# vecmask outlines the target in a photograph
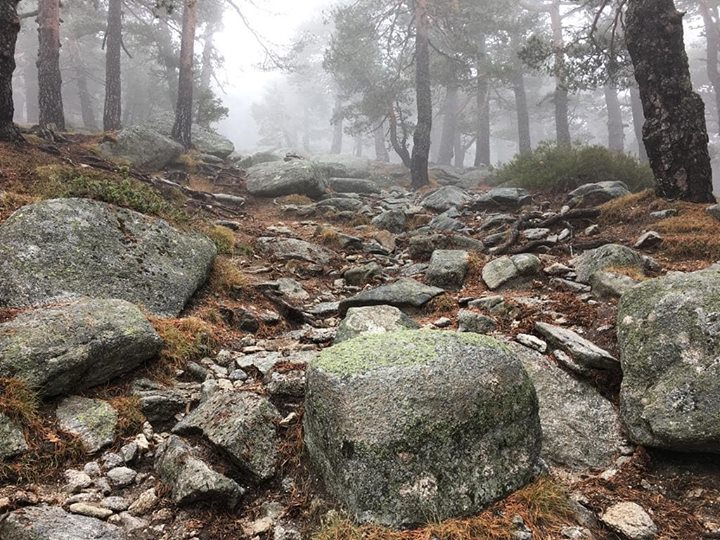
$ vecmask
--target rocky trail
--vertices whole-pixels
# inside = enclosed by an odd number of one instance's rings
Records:
[[[339,156],[213,156],[212,152],[177,158],[176,151],[143,153],[140,165],[164,169],[156,174],[120,166],[96,150],[99,140],[72,135],[68,141],[51,144],[30,138],[30,148],[1,147],[0,166],[0,538],[5,539],[409,539],[720,539],[720,325],[720,209],[662,201],[649,192],[633,194],[620,182],[585,185],[570,193],[546,194],[488,185],[489,171],[432,168],[433,188],[414,194],[405,168]]]

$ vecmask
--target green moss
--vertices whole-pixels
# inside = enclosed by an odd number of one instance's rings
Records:
[[[408,330],[383,334],[365,335],[334,346],[322,352],[313,362],[313,367],[342,375],[352,375],[387,367],[405,367],[429,363],[443,356],[443,349],[448,349],[457,342],[463,345],[506,350],[508,349],[495,339],[482,335],[468,333],[464,334],[436,331]]]

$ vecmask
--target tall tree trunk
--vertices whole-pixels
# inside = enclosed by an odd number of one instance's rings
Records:
[[[158,23],[158,27],[155,33],[159,59],[164,69],[170,106],[176,105],[178,97],[178,57],[173,46],[172,34],[166,20],[161,19]]]
[[[688,60],[684,45],[683,14],[676,9],[673,0],[630,0],[626,20],[626,41],[634,66],[646,120],[643,132],[645,145],[655,177],[657,195],[669,199],[680,199],[700,203],[714,202],[704,103],[698,94],[693,92]]]
[[[35,65],[28,65],[24,71],[23,74],[26,97],[25,95],[26,113],[25,117],[28,124],[37,124],[39,120],[39,92],[37,74],[37,70]]]
[[[193,67],[195,34],[197,22],[197,0],[185,0],[181,44],[180,69],[178,87],[178,99],[176,109],[175,123],[172,132],[173,139],[179,142],[187,149],[191,148],[192,144],[193,98]]]
[[[478,115],[477,122],[476,152],[474,166],[479,167],[482,165],[490,166],[491,154],[490,111],[489,108],[489,81],[483,76],[478,80],[477,101]]]
[[[553,33],[553,43],[555,50],[555,63],[554,68],[556,83],[556,87],[554,95],[556,130],[556,136],[558,145],[571,145],[571,137],[569,123],[569,101],[565,70],[565,58],[562,19],[559,0],[554,0],[550,6],[550,15]]]
[[[532,151],[532,147],[530,127],[530,121],[527,98],[524,76],[521,70],[517,69],[513,77],[513,90],[515,98],[518,133],[518,145],[520,154],[525,154]]]
[[[12,87],[12,78],[15,67],[15,51],[17,36],[20,29],[20,21],[17,14],[17,9],[18,0],[2,0],[0,4],[0,140],[9,141],[15,141],[20,140],[20,135],[13,122],[14,110]]]
[[[121,61],[122,37],[122,0],[109,0],[106,36],[106,61],[105,84],[105,99],[103,121],[104,131],[112,131],[121,129],[122,109]]]
[[[390,141],[393,148],[396,153],[400,158],[405,166],[410,169],[412,165],[412,160],[406,144],[406,140],[405,139],[401,142],[398,135],[398,125],[396,112],[394,107],[391,107],[388,117],[389,123],[389,127]]]
[[[610,82],[604,86],[604,91],[608,115],[608,148],[613,151],[620,152],[624,152],[624,127],[621,108],[617,92],[617,88],[615,83]]]
[[[454,145],[454,153],[455,159],[454,166],[459,169],[464,169],[465,165],[466,148],[464,146],[462,134],[460,129],[456,129]]]
[[[62,94],[62,80],[60,68],[60,7],[59,0],[40,0],[38,6],[38,25],[39,45],[38,64],[39,106],[39,124],[43,129],[53,125],[60,131],[65,129]]]
[[[427,9],[427,0],[416,0],[415,14],[416,40],[415,60],[416,64],[416,82],[417,124],[414,135],[414,140],[411,163],[412,187],[416,190],[430,184],[428,170],[431,141],[431,132],[433,119],[430,66],[429,41],[429,19]]]
[[[202,65],[200,77],[200,86],[203,91],[211,90],[211,81],[213,73],[214,38],[215,33],[217,28],[215,24],[207,23],[203,37],[204,45],[202,59]]]
[[[385,131],[384,122],[373,132],[374,138],[375,152],[377,161],[386,163],[390,161],[388,150],[386,144],[385,135]]]
[[[716,133],[720,133],[720,68],[719,64],[720,46],[720,21],[718,21],[718,13],[717,6],[708,6],[705,2],[700,2],[699,7],[704,21],[706,37],[707,65],[707,70],[708,78],[712,85],[715,96],[715,102],[717,125],[717,129]]]
[[[630,88],[631,105],[633,120],[633,126],[636,139],[638,146],[638,157],[641,162],[646,163],[648,162],[648,157],[643,140],[643,127],[645,120],[642,101],[641,100],[639,90],[634,84]]]
[[[343,145],[343,118],[341,117],[342,105],[342,99],[337,95],[335,102],[335,106],[333,112],[333,119],[332,123],[333,127],[333,135],[331,147],[331,154],[341,154]]]
[[[353,155],[356,157],[362,157],[364,150],[364,143],[362,135],[360,133],[354,137],[354,148]]]
[[[451,165],[453,156],[457,129],[459,92],[459,85],[455,80],[446,86],[446,97],[444,111],[444,118],[442,131],[442,135],[439,146],[438,163],[442,165]]]
[[[68,44],[69,55],[75,72],[75,76],[80,104],[83,126],[92,131],[97,131],[98,127],[95,115],[92,96],[88,88],[86,68],[81,58],[79,46],[77,40],[73,38]]]

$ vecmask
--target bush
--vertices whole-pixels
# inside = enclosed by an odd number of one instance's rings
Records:
[[[568,191],[584,184],[605,181],[623,181],[633,192],[653,187],[653,175],[651,169],[633,157],[626,154],[614,152],[604,147],[598,146],[572,145],[568,147],[547,143],[543,143],[532,152],[516,156],[512,161],[497,171],[495,175],[495,183],[504,185],[542,191],[557,192]]]

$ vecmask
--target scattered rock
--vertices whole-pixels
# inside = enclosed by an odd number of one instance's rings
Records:
[[[69,513],[58,507],[42,505],[23,508],[10,513],[0,522],[0,537],[4,540],[127,540],[130,538],[120,528],[95,518]]]
[[[289,238],[278,238],[262,237],[257,239],[256,244],[258,250],[281,260],[296,260],[323,265],[327,264],[336,256],[333,252],[321,246],[301,240]]]
[[[496,322],[491,318],[484,315],[467,310],[460,310],[458,314],[458,332],[470,332],[480,334],[486,334],[495,330],[497,326]]]
[[[74,396],[65,399],[58,405],[56,415],[61,429],[78,437],[88,453],[94,453],[111,444],[114,440],[118,416],[117,412],[105,401]]]
[[[481,208],[518,208],[532,202],[532,198],[527,190],[520,188],[494,188],[487,193],[482,195],[475,201],[474,206]]]
[[[112,510],[95,504],[80,502],[69,505],[68,509],[71,513],[96,518],[101,520],[105,520],[114,513]]]
[[[540,261],[536,256],[529,254],[521,254],[510,257],[504,256],[496,259],[485,265],[482,271],[482,279],[491,290],[495,290],[521,277],[530,277],[539,274],[542,266]]]
[[[436,250],[433,254],[426,275],[428,284],[448,290],[458,290],[463,287],[469,264],[469,255],[466,251],[454,250]]]
[[[404,212],[400,210],[390,210],[382,213],[372,219],[372,224],[379,229],[387,231],[396,234],[400,234],[404,232],[406,224],[406,216]]]
[[[381,275],[383,270],[381,266],[374,262],[372,262],[362,266],[351,267],[342,275],[348,285],[355,286],[362,286],[370,282],[375,278]]]
[[[595,295],[600,298],[619,298],[626,292],[636,286],[639,282],[627,276],[611,272],[601,271],[597,271],[591,275],[589,282]]]
[[[128,161],[134,167],[147,170],[159,170],[175,160],[184,152],[183,146],[170,138],[147,126],[133,126],[120,131],[115,141],[103,143],[100,147],[104,153],[114,158],[121,158]]]
[[[552,344],[565,350],[571,354],[577,362],[586,367],[596,369],[610,370],[619,368],[619,364],[618,360],[606,351],[598,347],[573,331],[557,326],[541,322],[536,322],[535,329],[539,333]]]
[[[122,488],[131,485],[135,480],[137,476],[136,471],[127,467],[115,467],[107,472],[106,476],[109,480],[111,485],[117,488]]]
[[[637,241],[634,246],[637,249],[648,249],[656,247],[663,242],[663,237],[658,233],[654,231],[648,231],[642,235]]]
[[[371,194],[376,194],[380,193],[380,190],[376,183],[370,180],[351,178],[330,178],[328,181],[328,187],[333,191],[337,193],[348,193]]]
[[[443,289],[427,286],[413,279],[403,278],[391,284],[384,285],[375,289],[364,291],[353,297],[340,302],[340,314],[344,316],[351,307],[386,305],[402,308],[407,307],[420,308],[435,297],[445,293]]]
[[[422,200],[421,205],[425,208],[439,212],[444,212],[453,207],[461,207],[470,200],[470,195],[464,190],[454,186],[445,186],[431,193]]]
[[[355,308],[350,308],[338,328],[334,343],[340,343],[357,337],[364,334],[378,334],[410,329],[419,329],[418,324],[396,307],[385,305],[372,306]]]
[[[628,540],[654,540],[657,535],[657,528],[653,521],[646,511],[636,503],[630,502],[622,502],[609,507],[601,517],[602,522],[614,531],[621,535]]]

